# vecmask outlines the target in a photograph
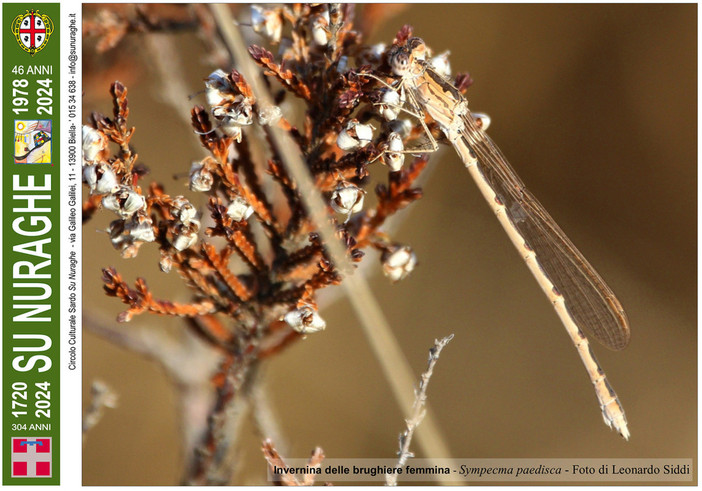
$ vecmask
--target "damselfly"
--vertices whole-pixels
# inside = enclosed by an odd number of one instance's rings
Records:
[[[544,208],[528,190],[497,147],[486,134],[479,119],[475,118],[468,109],[468,103],[459,90],[438,73],[426,60],[427,48],[421,39],[414,37],[392,47],[387,58],[394,76],[400,78],[392,88],[401,93],[400,100],[406,100],[412,112],[417,113],[434,150],[438,147],[422,116],[427,113],[436,123],[457,152],[515,246],[555,309],[573,342],[584,364],[595,389],[605,423],[628,440],[629,434],[625,414],[616,394],[596,360],[583,330],[589,333],[606,346],[614,350],[621,350],[629,343],[630,331],[624,310],[612,291],[567,237]]]

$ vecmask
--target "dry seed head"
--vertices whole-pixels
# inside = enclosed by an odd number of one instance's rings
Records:
[[[316,311],[309,306],[305,305],[286,313],[282,319],[293,329],[298,332],[303,334],[314,333],[325,329],[326,323]]]
[[[227,123],[220,126],[220,127],[224,134],[234,139],[238,143],[240,143],[242,139],[243,133],[241,126],[236,124]]]
[[[209,75],[209,76],[205,81],[205,94],[208,105],[212,107],[218,106],[226,102],[234,96],[234,92],[225,72],[221,69],[217,69]]]
[[[312,36],[315,43],[321,46],[325,46],[331,38],[331,33],[329,27],[330,21],[328,9],[314,17],[312,25]]]
[[[189,225],[179,225],[176,231],[173,235],[171,242],[174,248],[179,251],[186,250],[196,243],[198,239],[197,233],[200,227],[200,223],[196,220],[192,220]]]
[[[104,194],[116,192],[119,188],[119,186],[116,175],[109,164],[101,162],[93,165],[85,165],[83,168],[83,179],[89,187],[91,194]]]
[[[450,51],[445,51],[445,52],[435,56],[429,62],[431,66],[435,69],[435,71],[447,79],[451,73],[451,69],[448,57],[450,55]]]
[[[124,258],[130,258],[136,256],[138,249],[143,242],[152,242],[156,239],[153,230],[153,224],[150,218],[144,214],[138,213],[133,216],[131,220],[116,220],[110,223],[107,231],[110,236],[111,242],[114,248],[119,250]]]
[[[400,93],[400,91],[388,88],[384,88],[382,93],[381,102],[377,104],[377,107],[380,115],[388,121],[392,121],[396,119],[400,113],[405,102],[404,93]]]
[[[339,134],[337,140],[337,144],[342,150],[349,151],[364,147],[373,140],[373,128],[371,125],[361,124],[355,119],[351,119],[343,130]]]
[[[266,8],[256,5],[251,5],[251,23],[255,32],[259,33],[268,38],[271,42],[275,44],[279,43],[282,35],[283,25],[282,13],[280,8]]]
[[[230,78],[223,70],[219,69],[210,74],[205,83],[206,98],[211,108],[212,116],[219,122],[219,126],[226,135],[234,138],[237,142],[241,141],[242,132],[241,127],[253,124],[253,100],[240,92],[240,87],[233,86]]]
[[[167,273],[171,271],[173,264],[173,256],[167,252],[162,249],[161,251],[161,255],[159,263],[159,267],[162,272]]]
[[[258,115],[258,120],[259,124],[263,126],[274,125],[281,119],[282,115],[282,109],[278,106],[272,105],[263,108],[259,110]]]
[[[213,117],[219,121],[224,125],[247,126],[253,124],[253,114],[252,103],[250,99],[241,95],[234,96],[233,102],[213,107],[212,112]]]
[[[414,270],[417,261],[416,256],[410,247],[405,245],[394,245],[386,249],[381,256],[381,260],[384,274],[394,283],[403,279]]]
[[[220,123],[219,127],[225,135],[232,137],[238,142],[241,142],[242,134],[242,126],[247,126],[253,124],[253,110],[251,100],[240,95],[236,97],[237,102],[213,108],[212,113],[213,117]]]
[[[126,224],[125,229],[134,241],[149,242],[153,242],[155,239],[155,235],[153,229],[153,224],[151,218],[144,214],[138,213],[132,217],[132,219]]]
[[[101,157],[104,157],[108,146],[108,140],[106,134],[87,125],[83,125],[82,130],[82,139],[83,165],[97,160],[101,160]]]
[[[193,162],[191,166],[189,187],[192,191],[201,192],[206,192],[210,190],[214,181],[213,175],[205,167],[201,162]]]
[[[237,222],[241,221],[243,219],[248,219],[254,211],[253,207],[243,198],[237,195],[231,202],[228,206],[226,212],[229,217],[233,220]]]
[[[191,221],[195,219],[197,212],[196,208],[183,196],[177,196],[171,203],[173,216],[174,215],[182,224],[189,225]]]
[[[134,190],[126,186],[120,186],[117,191],[104,197],[102,200],[103,207],[116,213],[123,219],[129,218],[135,213],[140,210],[146,210],[146,201],[144,197]]]
[[[344,181],[340,182],[332,193],[331,198],[331,206],[336,212],[347,215],[347,222],[352,214],[362,210],[364,201],[365,191],[351,183]]]
[[[383,162],[389,167],[392,172],[400,171],[404,163],[405,154],[401,153],[404,149],[404,144],[401,137],[398,133],[393,132],[389,134],[387,141],[387,149],[383,156]]]

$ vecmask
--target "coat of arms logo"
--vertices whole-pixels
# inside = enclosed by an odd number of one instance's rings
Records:
[[[54,26],[52,21],[48,15],[40,14],[39,10],[31,9],[15,17],[12,23],[12,31],[18,43],[23,50],[33,56],[44,48],[54,30]]]

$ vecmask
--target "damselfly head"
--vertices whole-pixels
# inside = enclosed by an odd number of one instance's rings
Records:
[[[394,75],[402,77],[407,75],[416,61],[424,61],[426,57],[426,46],[421,38],[414,37],[409,39],[404,46],[394,46],[389,54],[388,61]]]
[[[408,73],[410,65],[410,57],[408,51],[403,47],[396,47],[391,53],[389,59],[389,63],[392,70],[393,74],[400,77],[404,76]]]

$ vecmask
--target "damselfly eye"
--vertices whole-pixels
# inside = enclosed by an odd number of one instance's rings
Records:
[[[390,63],[393,73],[398,76],[402,76],[406,74],[408,70],[409,66],[409,57],[406,52],[402,51],[397,53],[391,58]]]

